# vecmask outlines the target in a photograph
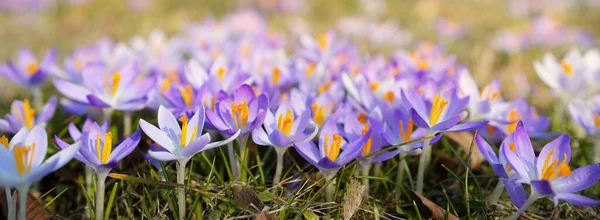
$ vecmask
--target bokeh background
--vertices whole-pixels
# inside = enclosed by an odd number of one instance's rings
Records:
[[[550,52],[561,56],[572,47],[589,48],[596,45],[600,21],[600,0],[424,0],[420,1],[406,0],[335,0],[320,1],[316,0],[202,0],[198,1],[186,0],[171,1],[166,0],[0,0],[0,60],[14,58],[19,47],[28,47],[40,56],[49,48],[56,48],[61,58],[72,52],[73,47],[92,44],[102,38],[110,38],[116,42],[129,42],[135,36],[148,37],[152,31],[162,31],[168,36],[175,36],[189,24],[201,22],[227,20],[239,22],[236,16],[246,16],[250,19],[265,19],[273,30],[286,35],[288,49],[299,44],[298,36],[302,33],[320,34],[332,28],[361,46],[361,56],[389,55],[399,48],[409,49],[421,42],[445,45],[449,53],[455,54],[460,62],[467,66],[479,83],[485,83],[494,78],[499,78],[503,87],[503,95],[509,99],[520,96],[527,97],[532,104],[542,110],[552,104],[551,99],[545,98],[548,92],[539,82],[534,72],[532,62],[541,59],[544,53]],[[0,87],[2,104],[7,104],[15,98],[24,97],[18,87],[2,80]]]

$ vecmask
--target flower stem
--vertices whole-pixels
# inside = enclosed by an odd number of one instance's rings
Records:
[[[396,179],[396,183],[398,184],[396,188],[399,193],[401,194],[401,185],[404,179],[405,167],[406,166],[407,166],[405,159],[404,161],[405,153],[401,153],[397,156],[399,157],[399,162]]]
[[[108,172],[97,171],[97,175],[96,194],[96,208],[95,219],[98,220],[102,220],[104,216],[104,205],[105,187],[105,183],[108,173]]]
[[[123,124],[124,128],[123,131],[123,137],[126,137],[130,135],[131,133],[132,121],[132,117],[131,112],[124,112],[123,117]]]
[[[488,201],[488,205],[490,206],[496,204],[499,200],[502,194],[504,189],[504,185],[503,180],[499,180],[493,192],[490,196]]]
[[[246,159],[247,161],[246,148],[248,137],[248,135],[238,136],[237,140],[240,150],[240,157],[241,161],[239,161],[238,166],[240,174],[240,180],[243,182],[247,181],[246,180],[246,171],[243,167],[247,165]]]
[[[369,176],[370,173],[369,172],[371,167],[371,163],[370,162],[366,162],[368,163],[361,164],[361,175],[366,177]],[[364,186],[365,192],[363,195],[366,197],[370,196],[369,195],[370,187],[369,179],[368,178],[364,178],[362,179],[362,183]]]
[[[106,121],[110,121],[110,120],[112,116],[112,109],[108,108],[104,109],[102,109],[103,115],[103,120]]]
[[[592,163],[600,163],[600,138],[596,138],[596,142],[595,140],[594,145],[593,154]]]
[[[7,204],[8,212],[8,220],[14,220],[16,217],[16,200],[13,200],[12,192],[10,188],[9,187],[5,187],[5,192]]]
[[[233,142],[231,142],[227,144],[228,156],[229,164],[231,169],[232,175],[231,179],[234,180],[238,180],[239,176],[238,162],[237,161],[235,158],[235,155],[233,146]]]
[[[25,186],[17,187],[17,189],[19,197],[19,214],[18,219],[21,220],[26,220],[27,218],[27,201],[28,193],[30,186],[28,185]]]
[[[283,169],[283,161],[285,153],[287,149],[288,148],[283,148],[275,147],[275,149],[277,156],[277,161],[274,179],[273,180],[273,185],[276,185],[280,183],[282,171]]]
[[[92,182],[93,168],[90,168],[92,167],[86,165],[85,168],[85,177],[86,189],[86,193],[87,195],[91,195],[92,191]],[[86,213],[86,217],[89,218],[90,218],[90,213],[91,208],[88,202],[88,208],[87,206],[88,211]]]
[[[417,178],[416,190],[419,194],[423,194],[424,180],[425,170],[430,161],[431,157],[431,153],[432,153],[430,144],[429,143],[429,139],[425,139],[423,145],[423,152],[420,156],[418,171]],[[431,134],[426,134],[427,137]]]
[[[335,189],[335,180],[336,182],[335,178],[334,180],[329,183],[329,184],[325,186],[326,194],[326,202],[330,202],[333,201],[333,196]],[[333,177],[334,179],[335,175],[335,174],[332,174],[325,176],[326,185]]]
[[[186,212],[185,189],[186,188],[178,187],[177,190],[178,205],[179,211],[179,219],[181,220],[185,219]],[[182,161],[178,161],[176,164],[177,174],[177,183],[181,185],[185,185],[185,168],[186,164]]]
[[[33,102],[34,106],[37,111],[41,111],[43,107],[43,97],[42,92],[40,87],[34,87],[33,89],[32,87]]]
[[[531,195],[523,205],[518,211],[505,218],[505,220],[517,220],[521,213],[525,212],[535,201],[541,197],[541,196],[534,191],[532,191]]]

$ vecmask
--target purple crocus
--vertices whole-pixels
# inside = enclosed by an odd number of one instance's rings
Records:
[[[220,131],[226,135],[232,135],[240,131],[240,136],[247,135],[262,124],[265,117],[268,104],[268,100],[264,94],[257,97],[250,85],[243,85],[235,91],[231,97],[221,99],[216,103],[214,111],[210,109],[206,109],[206,117],[208,121],[215,129]]]
[[[531,185],[532,189],[531,194],[523,206],[517,212],[510,217],[518,217],[520,213],[524,212],[536,200],[543,197],[549,197],[553,199],[556,207],[560,199],[579,206],[595,206],[600,205],[600,201],[574,193],[576,193],[590,187],[600,179],[600,164],[594,164],[581,167],[572,171],[568,164],[571,156],[570,139],[568,135],[564,134],[544,146],[539,155],[536,157],[529,137],[522,123],[519,123],[511,139],[507,139],[503,144],[502,153],[506,159],[511,169],[515,170],[519,177],[516,182]]]
[[[45,126],[46,122],[52,117],[56,109],[57,99],[53,95],[49,100],[44,106],[39,113],[36,114],[36,110],[32,107],[28,99],[22,100],[15,100],[11,105],[11,113],[5,115],[5,119],[0,119],[0,129],[6,132],[15,133],[21,130],[21,128],[25,127],[32,130],[34,126],[40,125]]]
[[[264,121],[264,126],[256,129],[252,132],[252,137],[255,143],[261,145],[274,147],[277,154],[277,161],[276,172],[273,180],[273,184],[279,183],[283,166],[283,157],[287,148],[295,144],[302,144],[311,141],[318,132],[318,126],[310,121],[310,111],[304,111],[299,114],[294,111],[292,105],[297,103],[285,102],[280,105],[274,115],[268,108]]]
[[[133,64],[127,65],[115,72],[109,72],[104,65],[98,64],[84,66],[83,73],[83,85],[74,84],[74,83],[59,79],[54,79],[54,84],[57,90],[67,97],[84,106],[92,106],[114,110],[133,111],[144,108],[147,103],[149,91],[153,88],[156,81],[155,77],[145,78],[138,77]]]
[[[2,147],[0,147],[0,185],[7,187],[13,187],[18,190],[20,199],[19,214],[19,219],[26,219],[27,211],[26,206],[28,192],[32,183],[62,167],[71,160],[80,147],[79,143],[64,147],[64,149],[46,160],[44,160],[46,155],[48,146],[47,135],[43,126],[37,125],[30,130],[24,126],[12,139],[9,144],[5,137],[0,140]]]
[[[165,150],[156,150],[150,149],[147,155],[161,161],[177,160],[177,183],[183,185],[185,176],[185,167],[187,162],[196,154],[200,152],[224,145],[236,139],[240,133],[240,129],[226,140],[210,143],[211,138],[208,133],[202,134],[204,124],[205,116],[203,107],[194,114],[190,120],[187,116],[183,116],[179,119],[182,123],[181,128],[172,113],[162,106],[160,106],[158,112],[158,122],[160,129],[140,118],[140,126],[147,135]],[[185,216],[185,189],[179,187],[178,192],[179,216]]]
[[[515,182],[519,177],[518,173],[509,166],[507,161],[502,152],[504,145],[502,145],[498,155],[495,152],[489,144],[478,134],[476,134],[475,140],[479,149],[496,174],[500,179],[491,197],[490,201],[491,205],[498,201],[498,200],[502,194],[502,188],[504,187],[517,208],[519,208],[525,203],[527,196],[522,184]],[[513,140],[512,134],[505,140]]]
[[[314,142],[310,142],[294,145],[299,154],[310,163],[317,167],[323,175],[331,177],[342,167],[357,157],[362,151],[363,147],[370,138],[372,132],[370,129],[354,141],[349,142],[340,135],[344,132],[338,128],[337,121],[342,112],[340,110],[329,118],[321,130],[317,147]]]
[[[162,148],[166,150],[149,150],[148,154],[157,160],[166,161],[176,160],[184,164],[196,154],[202,151],[208,150],[228,143],[236,139],[240,132],[239,130],[226,140],[217,142],[210,143],[211,138],[208,133],[202,134],[202,130],[204,125],[205,116],[203,108],[195,112],[193,116],[189,120],[186,115],[179,118],[182,123],[181,127],[172,113],[163,106],[158,109],[158,122],[159,128],[140,118],[140,126],[143,131]]]
[[[26,88],[31,87],[39,87],[44,83],[54,64],[56,57],[56,51],[52,49],[47,52],[44,58],[40,61],[30,50],[21,47],[16,63],[9,60],[6,65],[0,65],[0,75],[8,79],[14,83]]]

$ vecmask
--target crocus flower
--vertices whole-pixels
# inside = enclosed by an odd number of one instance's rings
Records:
[[[56,109],[57,99],[53,95],[49,100],[44,106],[39,113],[36,114],[36,110],[32,107],[28,99],[23,100],[25,101],[16,100],[12,102],[10,114],[6,114],[5,119],[0,119],[0,129],[6,132],[15,133],[21,130],[21,128],[25,127],[32,130],[34,126],[41,125],[45,127],[46,123],[53,115]]]
[[[572,171],[568,164],[571,156],[570,139],[568,135],[564,134],[544,146],[539,155],[536,157],[529,137],[522,123],[519,123],[516,130],[512,136],[503,143],[502,153],[506,159],[511,169],[515,170],[518,175],[517,182],[531,185],[532,189],[531,195],[525,203],[518,211],[523,212],[536,200],[543,197],[549,197],[553,199],[556,207],[560,199],[579,206],[593,206],[600,205],[600,201],[574,193],[576,193],[590,187],[600,179],[600,164],[594,164],[581,167]]]
[[[19,192],[20,201],[19,212],[19,219],[26,219],[26,206],[28,192],[32,183],[62,167],[71,160],[80,147],[80,143],[78,142],[70,146],[66,146],[63,150],[45,160],[48,145],[47,140],[47,135],[43,126],[37,125],[30,130],[24,126],[10,141],[10,144],[6,138],[0,138],[0,166],[0,185],[7,187],[15,187]]]
[[[371,130],[367,130],[361,137],[353,141],[349,142],[342,137],[343,131],[338,128],[337,121],[341,114],[341,110],[329,118],[321,130],[317,147],[314,142],[310,142],[294,145],[298,153],[307,161],[317,167],[324,176],[332,176],[342,167],[357,157],[362,151],[363,146],[367,143],[371,135]]]
[[[85,106],[92,106],[116,110],[131,111],[142,109],[146,104],[148,100],[148,93],[154,86],[156,80],[154,77],[146,78],[138,78],[134,68],[133,64],[128,65],[121,69],[115,72],[109,72],[104,65],[97,64],[95,65],[88,65],[84,67],[83,73],[83,86],[59,79],[55,79],[54,84],[57,90],[67,97]]]
[[[155,150],[151,149],[147,152],[149,156],[158,160],[163,161],[177,160],[177,184],[184,184],[185,168],[187,162],[197,153],[217,147],[228,143],[236,139],[241,131],[237,129],[237,132],[227,139],[222,141],[210,143],[211,138],[209,133],[202,134],[204,124],[205,116],[203,107],[194,114],[190,120],[187,116],[183,116],[179,119],[182,123],[181,128],[172,113],[168,111],[165,107],[160,106],[158,112],[158,122],[160,129],[140,118],[140,126],[145,133],[165,150]],[[179,216],[182,220],[185,216],[185,189],[181,188],[178,191]]]
[[[56,56],[56,50],[49,50],[42,61],[38,60],[32,52],[27,49],[23,48],[19,50],[17,62],[8,61],[7,65],[0,65],[0,75],[6,78],[22,87],[39,87],[44,83],[54,64]]]
[[[535,60],[534,65],[536,72],[542,81],[546,83],[551,90],[553,94],[561,100],[565,105],[574,100],[581,99],[593,92],[598,91],[595,84],[598,80],[597,74],[600,70],[600,65],[596,64],[600,61],[600,56],[596,50],[591,50],[582,55],[577,49],[571,49],[560,62],[551,54],[546,54],[541,62]]]
[[[467,33],[467,29],[465,25],[457,22],[453,20],[449,19],[441,18],[437,18],[434,24],[434,29],[438,35],[445,39],[452,40],[457,40],[463,38]]]
[[[283,157],[287,148],[295,144],[302,144],[311,141],[318,132],[318,126],[311,123],[309,111],[304,111],[299,114],[293,111],[292,103],[288,101],[280,105],[274,114],[269,110],[267,110],[264,122],[264,130],[261,126],[252,132],[252,138],[256,144],[275,147],[277,155],[277,162],[276,171],[273,182],[274,184],[279,183],[283,166]],[[308,128],[312,126],[312,131]]]
[[[141,134],[139,130],[133,133],[133,134],[117,144],[115,148],[113,145],[113,137],[111,132],[105,132],[102,127],[95,122],[93,122],[89,128],[83,128],[80,138],[76,143],[81,143],[81,147],[74,157],[96,171],[97,178],[96,191],[96,213],[96,219],[102,219],[104,212],[104,203],[105,181],[111,169],[117,166],[120,161],[131,153],[137,146],[140,140]],[[57,136],[55,136],[55,142],[60,148],[65,149],[68,145]]]
[[[503,103],[503,100],[500,93],[500,86],[498,81],[494,80],[482,88],[480,90],[468,70],[464,69],[459,74],[459,87],[462,94],[469,96],[469,100],[468,109],[469,113],[468,117],[469,121],[474,121],[489,120],[498,114],[498,104]]]
[[[477,133],[475,139],[477,145],[485,159],[487,160],[498,177],[500,177],[497,188],[502,189],[503,186],[506,190],[516,207],[519,208],[525,203],[527,196],[525,191],[521,183],[517,183],[516,181],[519,177],[518,173],[509,166],[507,161],[502,152],[503,145],[502,145],[498,155],[495,152],[489,144]],[[491,202],[494,203],[500,198],[502,191],[495,190],[492,196]],[[512,140],[514,137],[510,137],[505,140]]]
[[[185,163],[197,153],[217,147],[228,143],[234,140],[240,134],[239,130],[226,140],[210,143],[211,138],[208,133],[202,134],[202,130],[204,125],[205,116],[203,108],[199,109],[189,120],[186,115],[179,118],[182,123],[182,126],[179,125],[173,114],[164,107],[160,106],[158,112],[158,120],[159,128],[145,121],[144,119],[140,119],[140,126],[143,131],[162,148],[167,151],[161,151],[149,150],[148,153],[153,158],[163,161],[177,160]]]
[[[247,135],[263,123],[268,105],[268,101],[264,93],[257,97],[252,88],[248,85],[243,85],[238,89],[237,89],[229,99],[224,99],[220,100],[216,103],[214,111],[210,109],[206,109],[206,117],[211,125],[216,129],[227,135],[233,135],[239,132],[239,136]]]

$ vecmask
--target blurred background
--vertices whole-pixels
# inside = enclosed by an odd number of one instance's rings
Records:
[[[299,36],[303,33],[316,35],[332,29],[342,36],[352,41],[361,48],[361,56],[389,55],[400,49],[409,50],[419,43],[438,44],[444,45],[449,54],[455,54],[459,62],[466,65],[479,83],[486,83],[493,78],[500,78],[505,95],[508,99],[519,96],[530,97],[529,101],[534,105],[542,108],[550,104],[545,87],[539,85],[532,66],[533,60],[541,60],[544,53],[551,52],[560,57],[571,48],[589,48],[596,47],[600,21],[600,0],[452,0],[335,0],[322,1],[314,0],[203,0],[199,1],[185,0],[170,1],[166,0],[0,0],[0,60],[14,59],[19,48],[26,47],[41,57],[50,47],[59,51],[58,64],[77,47],[93,44],[102,39],[110,39],[130,45],[136,36],[152,40],[152,36],[176,36],[192,24],[214,22],[218,25],[238,25],[242,28],[250,28],[264,21],[267,29],[285,36],[286,46],[290,51],[299,44]],[[24,97],[18,87],[1,79],[2,104],[7,104],[15,98]]]

